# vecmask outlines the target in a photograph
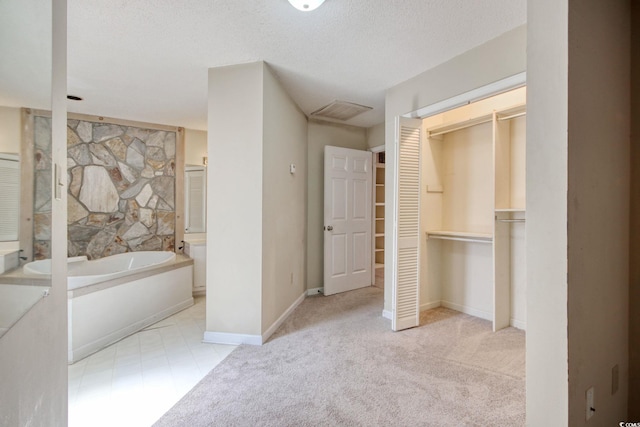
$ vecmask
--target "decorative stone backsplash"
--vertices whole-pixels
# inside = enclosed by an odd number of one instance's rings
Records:
[[[77,120],[68,120],[68,248],[68,256],[86,255],[90,260],[124,252],[147,250],[175,250],[175,200],[176,132]]]

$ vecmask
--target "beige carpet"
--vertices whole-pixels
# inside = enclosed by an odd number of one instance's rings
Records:
[[[390,321],[382,318],[383,291],[371,287],[329,297],[317,296],[307,298],[264,346],[240,346],[233,352],[165,415],[157,422],[156,426],[462,426],[521,426],[525,424],[525,335],[512,327],[492,334],[490,322],[441,308],[423,312],[421,327],[395,333],[390,330]]]

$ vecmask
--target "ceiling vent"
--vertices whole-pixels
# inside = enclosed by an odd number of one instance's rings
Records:
[[[343,121],[346,121],[360,114],[372,109],[372,107],[365,106],[353,103],[342,101],[335,101],[311,113],[310,116],[314,117],[331,119]]]

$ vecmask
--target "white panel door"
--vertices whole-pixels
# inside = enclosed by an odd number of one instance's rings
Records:
[[[324,186],[324,294],[329,295],[372,285],[371,271],[372,195],[372,152],[326,146],[325,151]]]
[[[395,267],[395,279],[392,285],[392,329],[396,331],[418,326],[420,313],[419,288],[420,188],[421,120],[400,118],[397,127],[396,146],[397,196],[397,209],[394,223],[396,240]]]

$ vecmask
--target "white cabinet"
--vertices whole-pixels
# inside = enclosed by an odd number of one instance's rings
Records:
[[[185,241],[184,252],[185,254],[194,260],[193,277],[193,296],[202,295],[206,293],[206,239],[196,239],[194,240],[189,240]]]

